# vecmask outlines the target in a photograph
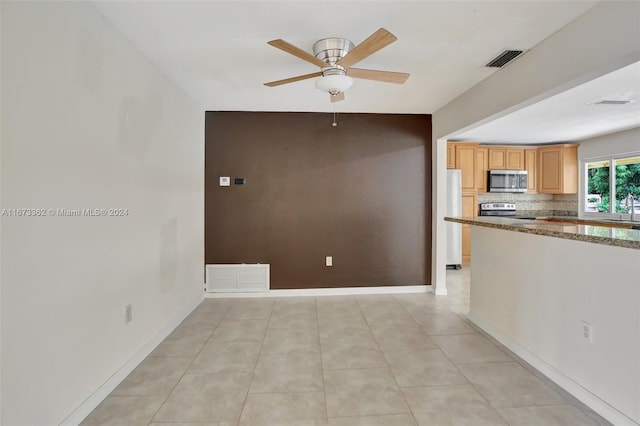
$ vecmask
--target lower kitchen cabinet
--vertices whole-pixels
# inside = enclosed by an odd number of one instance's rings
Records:
[[[462,265],[469,265],[471,258],[471,230],[470,225],[462,224]]]
[[[462,196],[462,217],[477,217],[477,194],[463,193]],[[471,230],[469,225],[462,225],[462,261],[464,265],[469,265],[471,258]]]

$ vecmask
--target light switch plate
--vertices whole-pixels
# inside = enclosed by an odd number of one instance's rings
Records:
[[[230,177],[226,176],[228,177],[220,177],[219,180],[219,186],[230,186]]]

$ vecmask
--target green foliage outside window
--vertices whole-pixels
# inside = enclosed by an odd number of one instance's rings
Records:
[[[637,204],[640,204],[640,163],[616,165],[615,173],[616,189],[615,213],[630,213],[630,206],[627,206],[625,200],[628,194],[633,194]],[[610,212],[610,168],[607,166],[591,168],[588,171],[588,194],[600,194],[601,200],[597,207],[599,212]]]

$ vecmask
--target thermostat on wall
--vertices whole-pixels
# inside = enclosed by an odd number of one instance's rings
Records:
[[[230,177],[220,177],[219,180],[219,186],[230,186]]]

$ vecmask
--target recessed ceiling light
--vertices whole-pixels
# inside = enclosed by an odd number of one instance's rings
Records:
[[[622,105],[634,102],[633,100],[612,100],[614,99],[606,100],[607,99],[599,101],[590,104],[593,105]]]

